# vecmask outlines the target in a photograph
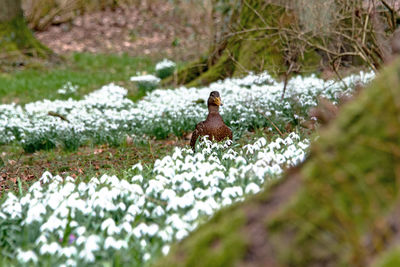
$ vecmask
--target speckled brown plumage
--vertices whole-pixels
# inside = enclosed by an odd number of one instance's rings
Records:
[[[218,91],[212,91],[208,99],[208,110],[209,112],[206,120],[201,122],[197,124],[191,138],[190,144],[194,152],[196,142],[198,138],[204,136],[208,135],[210,140],[221,141],[227,138],[232,139],[232,132],[230,128],[226,126],[219,112],[219,106],[222,105],[220,95]]]

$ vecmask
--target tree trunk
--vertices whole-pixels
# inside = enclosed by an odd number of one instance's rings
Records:
[[[274,0],[213,0],[214,8],[213,17],[218,17],[214,39],[215,43],[211,47],[207,55],[180,71],[173,77],[163,81],[164,85],[172,82],[189,86],[204,85],[219,79],[251,72],[258,72],[266,70],[273,76],[285,80],[292,74],[308,74],[323,70],[327,70],[338,74],[338,68],[343,66],[356,65],[366,65],[375,70],[380,67],[385,60],[385,55],[390,54],[388,47],[388,42],[397,26],[398,16],[394,3],[386,1],[334,0],[300,0],[296,1]],[[222,13],[222,19],[217,15]]]
[[[6,70],[14,67],[31,63],[33,58],[50,59],[50,58],[55,59],[54,54],[34,37],[31,31],[28,27],[24,19],[20,0],[0,0],[0,70]]]
[[[23,13],[20,0],[0,0],[0,23],[8,22],[12,20],[17,17],[22,17]]]
[[[276,77],[284,75],[290,67],[293,72],[300,70],[290,66],[289,61],[298,62],[304,72],[312,72],[318,69],[321,58],[316,52],[304,49],[299,53],[292,53],[295,44],[282,37],[282,33],[281,29],[288,28],[297,23],[297,19],[293,11],[280,4],[275,4],[276,1],[245,0],[247,1],[229,1],[232,11],[228,12],[219,19],[213,45],[209,50],[208,55],[190,65],[175,76],[175,83],[191,86],[202,85],[231,76],[236,76],[253,71],[257,72],[266,70]],[[229,9],[225,6],[217,6],[218,10]],[[172,80],[165,80],[166,85]],[[214,4],[222,2],[218,0]]]
[[[229,266],[369,266],[382,254],[387,261],[395,257],[399,263],[400,256],[399,247],[389,256],[384,252],[400,242],[400,225],[399,221],[400,203],[398,198],[400,189],[400,57],[391,67],[383,71],[357,99],[343,107],[338,116],[326,129],[322,129],[320,137],[311,147],[311,153],[307,160],[300,166],[287,172],[286,176],[257,195],[220,212],[187,238],[172,248],[169,256],[159,262],[159,266],[208,266],[209,264]]]

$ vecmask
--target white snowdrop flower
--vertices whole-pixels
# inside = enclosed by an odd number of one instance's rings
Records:
[[[277,139],[275,142],[271,142],[268,146],[269,146],[271,150],[274,149],[280,149],[281,147],[279,142],[277,142]]]
[[[203,212],[208,215],[211,215],[213,211],[212,207],[206,202],[201,201],[197,201],[195,205],[195,209],[196,209]]]
[[[193,205],[194,201],[195,201],[194,194],[191,190],[184,195],[178,199],[177,200],[177,204],[180,208],[184,208],[189,207],[192,205]]]
[[[93,253],[93,252],[85,250],[83,250],[79,253],[79,257],[87,262],[94,262],[95,258],[94,254]]]
[[[86,184],[82,182],[80,184],[79,182],[78,190],[81,194],[82,193],[86,191],[88,187],[87,184]]]
[[[279,174],[283,172],[283,171],[279,165],[277,164],[275,164],[270,168],[272,173],[275,174]]]
[[[223,207],[224,206],[227,206],[231,204],[232,204],[232,200],[228,197],[229,198],[224,198],[222,202]]]
[[[212,174],[214,178],[221,179],[225,179],[225,174],[221,171],[214,171],[216,172],[212,172],[214,173]]]
[[[75,267],[77,266],[77,264],[75,260],[73,259],[68,259],[65,264],[66,266]]]
[[[47,203],[49,208],[50,207],[52,210],[56,210],[63,201],[64,197],[62,196],[64,195],[61,191],[60,194],[54,194],[50,195],[50,196]],[[63,190],[62,188],[61,190]]]
[[[32,202],[31,198],[31,194],[29,193],[27,194],[23,197],[20,199],[20,203],[23,207],[24,206],[28,204],[31,204],[32,206],[31,200]]]
[[[163,255],[167,255],[169,253],[170,247],[171,246],[166,245],[162,247],[162,251]]]
[[[247,185],[245,191],[246,194],[252,193],[254,194],[260,191],[260,187],[258,185],[254,183],[251,183]]]
[[[55,183],[61,183],[63,182],[63,178],[61,176],[57,175],[52,177],[52,182]],[[73,180],[71,181],[74,181],[72,177],[69,177]]]
[[[99,185],[100,183],[100,181],[95,177],[93,177],[89,182],[90,185]]]
[[[164,209],[160,206],[157,206],[153,211],[153,213],[154,215],[159,217],[165,214],[165,213]]]
[[[124,230],[126,232],[130,234],[132,230],[132,227],[130,223],[126,222],[124,222],[121,226],[120,228]]]
[[[304,150],[308,148],[309,145],[305,143],[301,142],[299,142],[298,145],[300,148]]]
[[[76,231],[76,232],[78,236],[82,236],[86,231],[86,227],[82,226],[81,226],[77,228]]]
[[[17,252],[17,260],[22,263],[27,263],[31,262],[36,263],[38,262],[38,258],[36,254],[31,250],[25,251],[20,250],[22,249],[18,249]]]
[[[70,247],[63,247],[61,250],[60,254],[65,256],[66,258],[70,258],[76,255],[77,255],[77,251],[76,247],[72,246],[68,246]]]
[[[46,210],[45,206],[41,203],[36,203],[33,205],[31,205],[27,212],[27,215],[24,221],[23,220],[23,224],[30,224],[35,221],[41,222],[43,219],[43,215],[46,214]]]
[[[157,63],[155,67],[156,72],[157,71],[160,70],[167,68],[172,68],[176,66],[176,64],[172,61],[167,59],[163,59],[163,60]]]
[[[121,211],[125,211],[126,207],[126,205],[122,202],[121,201],[118,205],[118,207]]]
[[[65,182],[72,183],[76,182],[75,181],[75,179],[73,177],[69,176],[68,175],[65,179]]]
[[[38,182],[40,181],[36,182],[32,185],[30,187],[28,191],[32,193],[40,193],[42,189],[40,182]],[[37,196],[40,197],[40,195]]]
[[[240,164],[246,164],[246,162],[245,158],[241,157],[243,156],[240,156],[236,157],[235,163],[239,165]]]
[[[194,191],[194,195],[196,199],[202,199],[207,195],[205,190],[204,190],[200,188],[196,188]]]
[[[184,229],[180,229],[176,234],[176,236],[177,240],[181,240],[182,239],[188,235],[188,231]]]
[[[41,182],[45,184],[49,182],[50,182],[53,177],[51,173],[47,171],[45,172],[44,172],[39,180]]]
[[[141,210],[140,209],[137,205],[133,204],[129,206],[127,212],[127,213],[132,215],[134,216],[140,213]]]
[[[127,189],[129,189],[131,193],[139,195],[143,195],[144,193],[142,187],[136,184],[133,184],[129,185]],[[144,179],[142,178],[144,177],[140,176],[142,180]]]
[[[140,242],[141,247],[144,248],[147,246],[147,243],[143,238]]]
[[[151,256],[150,253],[145,253],[143,256],[143,260],[146,261],[148,261],[149,260]]]
[[[65,219],[62,220],[53,215],[49,217],[49,218],[40,228],[41,231],[49,231],[51,232],[60,228],[64,230],[67,222],[67,220]]]
[[[146,194],[148,194],[154,192],[159,192],[163,190],[163,184],[156,180],[151,180],[147,183],[149,184],[147,189],[146,190]]]
[[[180,149],[177,147],[176,147],[172,156],[172,158],[175,162],[177,159],[181,159],[182,157],[182,153],[181,149]]]
[[[182,229],[186,228],[187,224],[176,214],[173,214],[166,219],[166,223],[172,226],[173,228],[178,229]]]
[[[48,241],[46,236],[42,234],[42,235],[39,236],[35,242],[36,245],[42,244],[46,244]]]
[[[190,183],[187,181],[183,181],[181,185],[180,186],[181,189],[185,191],[188,191],[192,189],[192,187],[191,183]]]
[[[167,201],[175,198],[176,196],[176,195],[175,191],[174,191],[170,189],[165,189],[161,194],[161,199]]]
[[[61,195],[66,196],[70,194],[74,191],[76,186],[74,185],[76,184],[70,183],[66,183],[62,189],[60,191]]]
[[[134,235],[138,238],[142,237],[143,235],[147,233],[147,230],[148,226],[144,223],[140,223],[138,226],[134,227],[133,232]]]
[[[149,82],[157,84],[160,80],[159,78],[153,75],[143,75],[139,76],[134,76],[130,78],[131,81],[136,82]]]
[[[45,254],[55,255],[55,254],[61,250],[61,248],[59,244],[55,242],[53,242],[49,244],[43,244],[40,249],[40,254],[44,255]]]
[[[99,246],[100,237],[95,235],[89,235],[91,236],[87,237],[84,247],[84,249],[80,252],[79,256],[89,262],[93,262],[94,261],[94,257],[93,252],[99,250],[100,247]]]
[[[172,235],[173,231],[171,227],[167,228],[158,232],[158,236],[165,242],[171,242],[172,240]],[[166,229],[170,229],[170,231],[168,230]]]
[[[278,164],[282,164],[286,162],[286,160],[285,156],[281,154],[277,154],[276,159],[276,160]]]
[[[106,249],[111,248],[115,248],[113,249],[119,250],[123,247],[126,247],[126,242],[121,240],[116,240],[112,237],[110,236],[108,237],[107,237],[104,243],[104,248]]]
[[[233,187],[231,187],[225,188],[222,192],[222,197],[225,198],[234,198],[234,197],[243,195],[243,191],[241,187],[237,186]]]
[[[151,224],[147,229],[147,234],[150,236],[154,236],[157,232],[159,230],[159,226],[156,224]]]
[[[101,226],[101,230],[106,230],[108,235],[119,234],[120,232],[120,228],[116,226],[116,225],[113,219],[111,218],[109,218],[103,222]]]

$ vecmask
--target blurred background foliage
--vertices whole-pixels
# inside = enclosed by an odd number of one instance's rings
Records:
[[[38,31],[45,30],[48,26],[61,24],[70,21],[76,17],[85,13],[108,9],[125,8],[131,6],[137,6],[146,7],[150,10],[155,2],[161,2],[157,0],[81,0],[23,0],[22,3],[25,16],[31,28]],[[184,9],[186,13],[191,9],[186,9],[185,6],[190,6],[194,12],[199,11],[198,9],[193,9],[193,5],[203,8],[208,8],[210,5],[210,1],[206,0],[205,1],[197,0],[164,0],[164,2],[170,2],[178,9]],[[230,7],[229,3],[225,5],[225,9],[229,10]]]

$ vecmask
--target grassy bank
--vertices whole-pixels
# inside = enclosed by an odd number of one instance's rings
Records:
[[[154,63],[151,58],[132,57],[125,55],[102,54],[76,53],[66,57],[66,61],[55,67],[38,66],[34,68],[20,70],[16,70],[10,73],[0,73],[0,103],[5,104],[14,102],[19,104],[23,104],[34,101],[45,99],[53,100],[56,99],[67,99],[70,95],[61,95],[56,91],[61,88],[68,82],[79,87],[77,93],[71,97],[77,98],[105,84],[112,82],[118,82],[129,90],[128,97],[134,100],[138,99],[138,91],[128,82],[129,78],[138,72],[151,72],[154,67]]]

